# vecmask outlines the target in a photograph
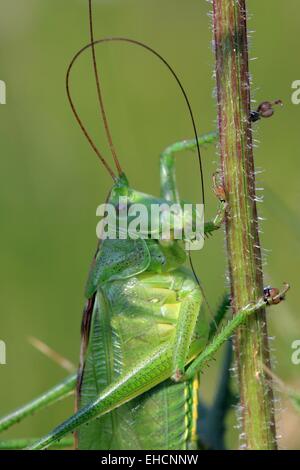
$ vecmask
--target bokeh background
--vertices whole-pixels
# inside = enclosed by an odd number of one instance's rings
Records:
[[[28,337],[35,336],[77,365],[78,360],[84,284],[96,243],[96,206],[104,200],[111,182],[88,146],[70,112],[64,85],[66,67],[73,54],[88,41],[87,0],[1,0],[0,31],[0,78],[7,84],[7,105],[0,105],[0,206],[1,228],[0,259],[0,338],[7,344],[7,365],[0,365],[0,416],[26,402],[63,378],[67,373],[29,344]],[[300,389],[300,367],[291,363],[292,341],[300,339],[299,292],[299,129],[300,107],[291,103],[291,83],[300,78],[298,42],[300,5],[298,0],[249,0],[249,30],[255,31],[251,36],[251,69],[253,80],[252,97],[258,103],[267,99],[281,98],[285,103],[271,119],[255,124],[255,138],[259,141],[255,153],[259,188],[264,188],[265,202],[259,205],[263,245],[266,250],[265,280],[277,286],[287,279],[293,287],[287,301],[268,313],[277,374],[289,385]],[[192,128],[181,96],[166,70],[156,59],[139,49],[124,44],[100,45],[97,53],[101,70],[106,106],[116,148],[132,185],[142,191],[159,194],[159,153],[169,143],[192,136]],[[210,4],[203,0],[94,0],[96,37],[123,35],[147,42],[163,54],[176,69],[184,84],[191,101],[200,133],[214,130],[216,125]],[[224,289],[226,268],[223,235],[221,231],[206,243],[204,250],[195,256],[195,264],[212,308],[218,303]],[[109,155],[98,111],[89,53],[77,64],[72,83],[75,98],[82,116],[104,153]],[[72,412],[73,401],[68,399],[13,428],[2,437],[40,436]],[[282,448],[300,449],[300,418],[282,394],[280,398],[278,423]],[[196,157],[190,152],[178,157],[178,176],[182,197],[195,201],[200,199],[200,181]],[[219,163],[215,147],[203,151],[208,205],[206,214],[213,214],[217,205],[211,191],[211,175]],[[203,395],[208,402],[212,400],[220,359],[202,379]],[[237,448],[237,433],[233,412],[229,422],[227,441],[232,448]]]

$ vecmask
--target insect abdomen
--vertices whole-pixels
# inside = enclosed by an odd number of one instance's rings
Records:
[[[172,341],[180,307],[179,292],[186,279],[186,274],[179,270],[165,274],[158,274],[145,273],[125,280],[113,281],[98,291],[95,302],[89,342],[80,392],[80,408],[97,397],[100,391],[137,360],[153,351],[155,347],[166,341]],[[186,449],[189,444],[192,428],[192,387],[185,383],[174,384],[171,380],[167,380],[152,389],[88,425],[81,428],[79,432],[79,449],[146,449]]]

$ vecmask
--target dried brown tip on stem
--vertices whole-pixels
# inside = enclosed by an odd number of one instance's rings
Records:
[[[250,117],[252,122],[256,122],[258,120],[262,118],[267,118],[271,117],[274,113],[274,111],[273,106],[278,105],[283,106],[283,104],[282,100],[278,99],[271,102],[269,101],[265,101],[261,103],[258,107],[256,111],[252,111]]]
[[[274,114],[274,111],[273,106],[275,105],[279,105],[283,106],[283,102],[279,99],[272,102],[266,101],[261,103],[257,109],[257,111],[260,115],[260,116],[265,118],[270,117]]]
[[[221,171],[216,171],[213,175],[213,190],[215,194],[220,201],[224,202],[226,201],[226,197],[224,188],[221,177]]]
[[[30,336],[28,339],[29,343],[35,348],[43,354],[61,367],[67,371],[71,373],[75,371],[76,369],[75,365],[70,361],[54,350],[45,343],[37,338]]]
[[[290,289],[290,285],[288,283],[284,283],[281,292],[278,288],[274,288],[270,286],[269,286],[264,289],[264,298],[267,305],[274,305],[278,304],[285,299],[286,292]]]

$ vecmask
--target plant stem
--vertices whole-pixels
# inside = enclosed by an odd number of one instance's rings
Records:
[[[250,302],[262,297],[263,279],[255,191],[255,179],[250,111],[250,87],[248,63],[247,27],[246,16],[246,0],[213,0],[213,21],[215,45],[219,135],[223,184],[229,208],[226,218],[226,232],[228,259],[233,313],[238,311]],[[243,448],[251,450],[258,449],[277,449],[272,388],[265,374],[263,364],[270,365],[265,309],[263,306],[257,313],[248,318],[245,325],[238,330],[235,340],[235,348],[237,359],[241,403]]]

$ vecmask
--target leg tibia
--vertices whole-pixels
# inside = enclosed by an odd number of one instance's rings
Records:
[[[47,435],[28,448],[31,450],[45,449],[50,446],[55,442],[84,424],[105,414],[147,391],[171,376],[172,370],[172,362],[174,342],[170,340],[155,350],[149,355],[138,362],[129,370],[104,390],[95,401],[79,410],[77,413],[60,425]],[[198,355],[201,349],[203,341],[195,339],[190,347],[187,362]]]
[[[231,337],[238,327],[240,327],[245,321],[249,315],[258,311],[262,307],[268,305],[276,305],[285,299],[285,296],[290,287],[288,283],[284,283],[283,288],[281,291],[275,288],[269,287],[264,290],[264,296],[255,303],[250,304],[240,311],[236,313],[232,319],[228,322],[222,330],[213,337],[211,341],[195,360],[191,363],[183,377],[184,380],[189,380],[202,370],[205,365],[210,361],[221,346]]]
[[[177,186],[176,180],[175,163],[175,155],[179,152],[188,150],[192,150],[192,151],[197,149],[197,144],[196,139],[192,139],[174,143],[166,148],[162,153],[160,159],[160,167],[161,189],[161,196],[165,199],[169,201],[178,202],[180,201]],[[198,142],[201,147],[206,144],[215,142],[218,134],[215,132],[211,132],[198,137]]]
[[[218,211],[214,219],[205,223],[204,226],[204,231],[205,235],[208,235],[217,230],[220,228],[224,220],[225,214],[226,213],[227,203],[224,201],[220,201]]]
[[[174,342],[173,361],[173,371],[172,378],[176,381],[178,381],[184,372],[184,368],[187,360],[189,350],[194,332],[202,301],[202,296],[201,291],[198,286],[189,280],[190,284],[187,291],[184,285],[183,287],[184,297],[181,304]]]
[[[263,306],[265,306],[266,302],[264,298],[261,298],[257,303],[248,305],[243,309],[239,312],[235,314],[233,318],[229,321],[221,331],[214,336],[212,340],[207,346],[200,354],[191,364],[187,369],[184,375],[184,380],[188,380],[192,378],[197,373],[201,371],[208,362],[212,359],[215,354],[219,349],[233,334],[239,326],[241,326],[249,315],[259,310]]]
[[[166,148],[161,155],[160,160],[161,195],[166,200],[178,203],[180,202],[179,192],[177,187],[175,165],[175,155],[179,152],[189,150],[196,150],[197,146],[196,138],[175,143]],[[214,190],[220,201],[220,206],[216,216],[213,220],[205,223],[204,228],[205,235],[207,235],[220,228],[224,219],[227,204],[220,193],[221,188],[216,186],[215,177],[214,180]],[[198,142],[200,146],[215,142],[218,136],[218,132],[211,132],[198,137]]]
[[[53,431],[30,447],[31,450],[45,449],[64,436],[90,421],[107,413],[135,397],[141,394],[166,379],[171,375],[172,354],[172,350],[169,342],[153,351],[152,355],[140,360],[127,372],[106,388],[103,391],[95,401],[79,410],[76,414],[54,429]]]
[[[207,235],[220,228],[224,220],[227,207],[226,198],[224,188],[222,183],[220,180],[220,175],[217,171],[213,176],[213,190],[219,201],[219,208],[217,213],[215,217],[212,221],[206,222],[204,226],[204,233]]]

